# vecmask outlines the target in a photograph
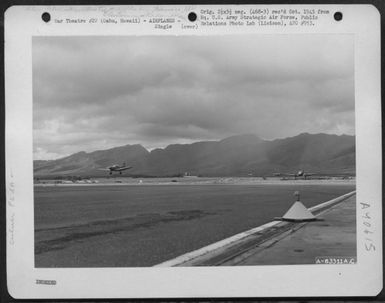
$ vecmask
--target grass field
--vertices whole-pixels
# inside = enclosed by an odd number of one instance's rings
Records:
[[[151,266],[270,221],[275,217],[282,216],[294,201],[293,192],[297,190],[301,191],[301,200],[308,208],[356,189],[354,184],[324,185],[289,184],[285,185],[224,185],[157,185],[143,186],[139,185],[121,186],[63,186],[35,187],[35,267],[130,267]]]

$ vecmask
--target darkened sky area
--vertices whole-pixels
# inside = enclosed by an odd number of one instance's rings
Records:
[[[122,145],[139,143],[150,149],[174,143],[187,143],[203,140],[216,140],[237,134],[252,133],[266,139],[293,136],[303,132],[341,134],[354,134],[354,68],[353,37],[349,35],[255,35],[196,37],[179,36],[115,37],[33,37],[34,159],[53,159],[81,151],[92,151]]]

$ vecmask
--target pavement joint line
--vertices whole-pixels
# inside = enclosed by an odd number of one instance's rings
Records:
[[[290,228],[291,223],[287,222],[281,222],[281,224],[284,223],[273,235],[269,235],[261,241],[255,242],[255,239],[251,239],[245,238],[243,242],[239,245],[235,247],[229,247],[229,250],[236,248],[235,252],[231,253],[226,256],[220,255],[220,249],[217,250],[217,256],[213,256],[207,260],[201,261],[197,258],[188,263],[188,265],[197,265],[218,266],[246,252],[255,248],[259,245],[269,241],[270,240],[274,239],[278,231],[279,235],[286,232],[291,229]],[[216,258],[220,260],[219,261],[215,261]],[[223,247],[224,250],[227,247]],[[263,237],[263,233],[262,235],[261,237]],[[246,243],[246,247],[244,247],[245,245]],[[286,228],[289,227],[289,229]],[[182,264],[185,265],[187,264]]]
[[[246,251],[242,252],[239,253],[239,255],[234,257],[235,258],[230,258],[219,264],[217,265],[236,265],[240,263],[254,255],[260,252],[273,246],[281,240],[293,232],[293,228],[285,231],[280,234],[275,238],[271,238]]]
[[[282,230],[278,233],[274,234],[269,237],[250,246],[250,248],[238,252],[226,258],[222,261],[215,264],[216,265],[227,265],[226,262],[230,265],[235,265],[245,260],[251,256],[273,246],[280,241],[285,238],[289,235],[295,232],[310,222],[306,220],[306,222],[299,223],[287,222],[287,228]]]
[[[257,227],[230,237],[193,251],[187,253],[172,259],[153,266],[156,267],[164,267],[181,266],[184,264],[190,263],[194,264],[194,260],[204,257],[204,256],[224,248],[227,247],[231,247],[231,245],[246,239],[246,238],[272,228],[277,225],[284,223],[281,221],[272,221]],[[352,196],[356,194],[356,191],[353,191],[328,201],[322,203],[308,209],[312,212],[318,212],[317,216],[325,212],[341,202]],[[290,225],[282,225],[285,226],[289,226],[289,229],[285,229],[277,234],[280,235],[290,230]],[[258,244],[266,243],[265,242],[270,240],[275,236],[273,235],[264,240]],[[294,230],[296,230],[307,224],[308,222],[303,223]],[[247,249],[241,251],[238,255],[245,253]],[[297,224],[295,223],[289,222],[292,224]]]
[[[266,249],[270,248],[279,242],[283,239],[292,234],[298,230],[302,228],[308,224],[312,222],[311,221],[307,221],[302,223],[297,224],[290,228],[282,232],[275,236],[273,236],[259,243],[255,246],[249,250],[240,252],[237,257],[233,258],[233,262],[230,258],[221,264],[218,265],[236,265],[261,252]]]

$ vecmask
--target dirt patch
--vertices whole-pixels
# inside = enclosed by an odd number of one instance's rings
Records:
[[[130,232],[142,228],[150,228],[163,223],[168,223],[178,221],[194,220],[206,216],[216,214],[211,212],[207,212],[200,210],[183,210],[181,211],[173,211],[165,213],[154,213],[142,214],[132,217],[116,219],[117,220],[102,220],[79,225],[73,225],[65,227],[42,229],[35,230],[37,234],[42,233],[58,234],[61,235],[53,239],[38,241],[35,246],[35,254],[39,254],[50,251],[63,249],[71,243],[81,241],[93,237],[124,232]]]

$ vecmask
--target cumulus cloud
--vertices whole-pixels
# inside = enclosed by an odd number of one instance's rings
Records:
[[[139,143],[149,149],[165,146],[172,143],[186,143],[201,140],[220,139],[234,134],[253,133],[267,139],[297,135],[302,132],[319,133],[354,134],[354,80],[353,37],[349,35],[250,35],[203,37],[182,36],[102,37],[33,37],[33,50],[34,158],[55,158],[83,150],[89,151],[127,144]]]

